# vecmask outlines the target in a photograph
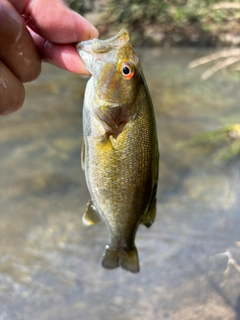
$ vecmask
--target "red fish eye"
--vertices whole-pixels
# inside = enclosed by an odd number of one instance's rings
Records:
[[[126,79],[130,79],[132,78],[134,74],[134,70],[131,66],[127,64],[123,64],[122,67],[122,74]]]

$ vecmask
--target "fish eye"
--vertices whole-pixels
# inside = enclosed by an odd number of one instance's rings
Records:
[[[131,79],[134,75],[134,68],[128,64],[123,64],[121,68],[122,74],[126,79]]]

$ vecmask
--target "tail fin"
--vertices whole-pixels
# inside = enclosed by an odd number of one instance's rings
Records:
[[[136,247],[135,247],[131,250],[127,250],[111,248],[108,244],[105,248],[105,251],[102,258],[102,266],[105,268],[110,269],[114,269],[120,266],[124,269],[129,271],[133,273],[138,273],[139,271],[139,266],[138,255]]]

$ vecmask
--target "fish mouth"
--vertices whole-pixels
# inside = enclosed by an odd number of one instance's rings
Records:
[[[128,31],[124,29],[121,29],[118,34],[106,40],[95,39],[79,42],[76,47],[80,55],[82,50],[83,51],[95,54],[102,53],[107,53],[112,50],[120,47],[130,42],[130,39]]]
[[[101,67],[104,62],[114,61],[119,48],[126,45],[130,43],[130,39],[128,31],[122,28],[119,33],[111,38],[104,40],[94,39],[80,42],[76,45],[76,49],[86,65],[87,69],[89,70],[92,75],[95,71],[97,63],[101,70]],[[98,67],[97,68],[99,71]]]

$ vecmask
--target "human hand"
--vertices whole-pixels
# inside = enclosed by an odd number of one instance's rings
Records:
[[[41,61],[44,60],[71,72],[77,73],[88,74],[85,65],[79,56],[73,44],[80,41],[98,37],[98,32],[93,25],[68,7],[63,0],[0,0],[0,115],[5,115],[17,110],[22,106],[25,96],[25,92],[23,83],[31,81],[35,79],[39,76],[41,69]]]

